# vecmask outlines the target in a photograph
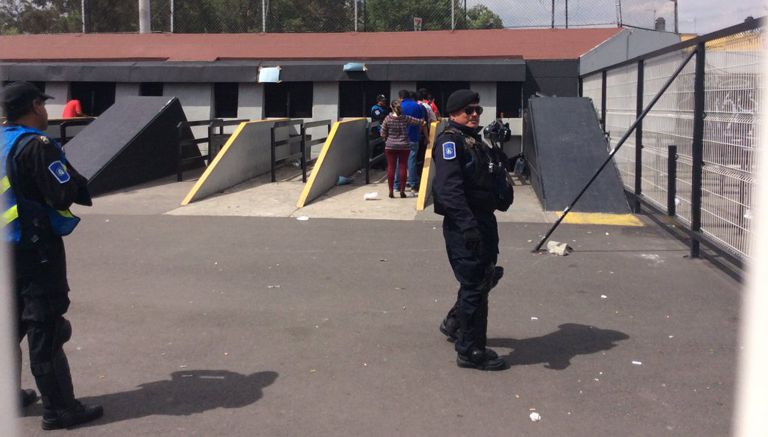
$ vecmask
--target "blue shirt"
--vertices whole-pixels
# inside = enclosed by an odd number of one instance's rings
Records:
[[[407,115],[416,118],[424,120],[425,116],[423,107],[419,104],[411,99],[406,99],[401,102],[401,106],[403,115]],[[421,126],[409,126],[407,131],[410,143],[418,143],[420,139]]]

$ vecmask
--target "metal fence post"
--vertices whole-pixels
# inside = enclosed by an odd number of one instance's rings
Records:
[[[676,195],[677,163],[677,145],[670,145],[668,148],[668,158],[667,165],[668,163],[667,173],[668,177],[667,192],[667,212],[669,216],[676,216]]]
[[[275,131],[277,123],[271,128],[270,154],[271,152],[270,166],[271,182],[276,182],[276,168],[275,164],[276,154],[276,144],[275,146],[276,138]]]
[[[705,43],[697,44],[696,53],[695,82],[694,91],[694,117],[692,147],[692,176],[691,213],[691,227],[692,235],[690,251],[690,256],[697,259],[700,255],[700,243],[699,238],[701,231],[702,182],[703,162],[703,146],[705,107]]]
[[[637,126],[635,133],[635,170],[634,193],[634,201],[633,209],[635,213],[639,213],[641,208],[641,203],[639,198],[642,194],[642,159],[643,137],[643,121],[641,119]],[[636,112],[638,119],[643,112],[644,82],[644,60],[639,60],[637,66],[637,83]]]
[[[602,75],[601,106],[601,123],[603,131],[607,132],[606,126],[607,126],[606,116],[607,114],[607,74],[608,74],[607,70],[602,71]]]

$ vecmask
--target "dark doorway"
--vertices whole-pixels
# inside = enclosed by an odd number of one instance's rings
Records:
[[[237,118],[238,102],[239,83],[214,83],[214,118]]]
[[[523,104],[522,82],[497,82],[497,97],[496,101],[497,113],[497,117],[503,116],[505,118],[517,118],[521,117]]]
[[[390,82],[384,81],[367,81],[351,82],[339,82],[339,117],[366,117],[370,116],[370,109],[376,102],[376,96],[382,94],[386,96],[389,103]]]
[[[419,89],[426,88],[431,93],[435,100],[435,102],[442,116],[448,116],[445,112],[445,104],[450,94],[459,89],[466,89],[470,88],[469,82],[459,81],[454,82],[438,81],[427,81],[423,82],[417,82],[417,90]]]
[[[264,112],[266,117],[312,118],[313,94],[313,82],[282,82],[280,83],[267,83],[264,85],[265,99],[265,107]]]
[[[139,96],[163,96],[163,82],[140,82]]]
[[[88,116],[99,116],[115,103],[115,90],[116,86],[114,82],[72,82],[70,85],[70,99],[75,99],[79,100],[84,114]]]

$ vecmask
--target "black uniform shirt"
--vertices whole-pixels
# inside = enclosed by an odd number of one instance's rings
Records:
[[[58,210],[66,210],[74,203],[90,204],[90,199],[85,189],[86,179],[77,172],[69,163],[65,164],[69,178],[57,176],[51,168],[56,168],[56,161],[64,163],[62,153],[58,147],[48,138],[38,136],[28,142],[18,154],[15,161],[17,172],[15,183],[17,191],[22,197],[42,204],[46,204]],[[24,140],[23,136],[20,141]]]
[[[471,154],[465,149],[464,136],[459,134],[448,131],[440,134],[436,141],[433,151],[433,161],[435,165],[434,192],[436,197],[435,204],[441,208],[441,213],[456,223],[462,232],[478,226],[476,214],[493,214],[495,203],[492,192],[478,185],[466,175],[465,167],[472,159]],[[450,122],[450,126],[475,139],[480,147],[484,147],[476,129],[472,129]],[[474,164],[487,167],[487,162]]]

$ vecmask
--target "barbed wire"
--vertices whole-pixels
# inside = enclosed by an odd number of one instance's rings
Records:
[[[627,26],[654,29],[658,18],[665,19],[667,30],[674,30],[674,0],[313,0],[309,2],[300,0],[151,0],[152,30],[156,32],[195,33],[310,32],[360,32],[435,30],[476,28],[519,28]],[[21,33],[110,32],[137,32],[138,26],[138,1],[80,0],[54,0],[42,3],[34,0],[4,0],[0,6],[0,33],[8,34]],[[81,5],[85,5],[85,15],[82,14]]]

